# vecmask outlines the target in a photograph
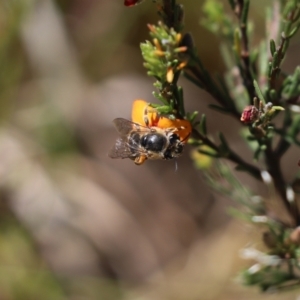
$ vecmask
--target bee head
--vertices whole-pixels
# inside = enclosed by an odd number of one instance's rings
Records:
[[[164,159],[172,159],[177,157],[181,155],[183,151],[183,144],[180,140],[180,138],[177,134],[173,133],[168,136],[168,140],[169,144],[167,148],[164,153]]]

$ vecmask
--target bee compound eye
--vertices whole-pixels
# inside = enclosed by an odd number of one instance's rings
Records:
[[[183,146],[180,142],[180,145],[179,143],[175,149],[175,153],[177,154],[181,154],[183,151]]]
[[[171,149],[167,149],[164,154],[164,159],[168,160],[173,158],[174,157],[172,153],[172,150]]]
[[[169,148],[165,151],[164,156],[165,159],[172,159],[181,155],[183,151],[183,145],[180,143],[175,146]]]
[[[173,135],[172,133],[169,137],[169,142],[171,145],[177,143],[175,142],[179,141],[179,136],[178,135],[173,133]]]

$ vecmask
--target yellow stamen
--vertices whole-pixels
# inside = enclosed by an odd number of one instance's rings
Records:
[[[162,49],[158,39],[156,38],[154,38],[153,41],[153,43],[157,49],[158,50],[162,51]]]
[[[177,44],[179,44],[182,38],[182,36],[179,32],[178,34],[177,32],[176,39]]]
[[[169,66],[166,77],[167,81],[167,82],[172,83],[172,82],[174,78],[174,73],[172,68],[170,67]]]
[[[156,30],[155,26],[150,24],[147,24],[148,29],[152,32],[155,32]]]
[[[182,62],[178,65],[176,69],[179,70],[183,69],[188,63],[189,62],[186,61]]]
[[[156,50],[154,53],[158,56],[164,56],[165,54],[166,53],[160,50]]]
[[[177,52],[183,52],[187,51],[187,47],[185,46],[181,46],[183,47],[179,47],[175,49],[175,52],[179,53]]]

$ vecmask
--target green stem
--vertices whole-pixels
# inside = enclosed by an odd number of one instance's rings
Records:
[[[291,204],[288,200],[286,194],[286,183],[283,177],[283,175],[280,166],[280,159],[272,149],[270,140],[269,139],[266,143],[265,155],[265,159],[267,167],[267,171],[269,172],[272,177],[274,184],[275,188],[280,196],[285,207],[286,207],[287,211],[291,213],[293,216],[297,224],[300,224],[300,219],[299,212],[294,209]]]
[[[289,149],[291,145],[285,138],[285,137],[287,134],[287,130],[292,124],[292,118],[290,110],[287,107],[285,111],[285,116],[283,124],[283,128],[282,128],[280,133],[281,135],[280,139],[275,150],[275,154],[278,158],[282,157],[285,152]]]
[[[159,14],[162,18],[164,23],[167,27],[172,28],[177,32],[180,32],[183,26],[182,22],[183,20],[183,14],[184,14],[182,5],[177,4],[175,0],[163,0],[162,6],[159,12]]]
[[[261,172],[260,169],[244,161],[240,156],[235,153],[232,149],[228,148],[228,152],[226,156],[222,157],[226,158],[240,166],[246,171],[251,174],[254,178],[261,181],[262,180],[261,176]],[[196,130],[194,128],[193,132],[193,136],[198,139],[202,141],[204,144],[208,146],[222,156],[221,152],[218,146],[208,138],[200,133]]]
[[[190,81],[194,82],[198,87],[199,87],[207,91],[221,106],[225,108],[238,120],[240,120],[240,114],[237,110],[233,101],[230,97],[229,95],[223,95],[225,94],[220,91],[220,89],[215,83],[212,79],[207,71],[203,68],[202,64],[198,58],[197,60],[199,68],[199,70],[197,67],[193,66],[188,67],[186,71],[190,71],[196,79]],[[192,78],[189,74],[185,72],[185,74],[186,78],[190,79]]]
[[[250,101],[255,97],[255,90],[253,86],[253,81],[254,79],[252,75],[250,61],[249,49],[249,45],[247,29],[247,20],[250,1],[248,0],[238,0],[235,6],[234,11],[239,20],[239,26],[241,34],[241,47],[242,45],[241,53],[241,57],[243,65],[241,72],[244,84],[248,93]]]

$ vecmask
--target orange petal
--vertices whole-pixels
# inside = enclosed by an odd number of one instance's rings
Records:
[[[145,119],[148,119],[148,125],[149,127],[154,126],[156,126],[157,122],[158,122],[159,118],[158,114],[155,109],[150,107],[148,103],[144,100],[138,99],[134,101],[132,109],[132,122],[134,122],[139,124],[143,126],[147,126],[146,122],[145,124]]]
[[[157,122],[157,127],[164,129],[177,128],[178,131],[176,133],[180,138],[181,141],[185,143],[188,141],[188,137],[189,137],[192,131],[192,127],[190,122],[186,120],[182,119],[177,119],[173,120],[165,117],[160,117],[158,123]]]

